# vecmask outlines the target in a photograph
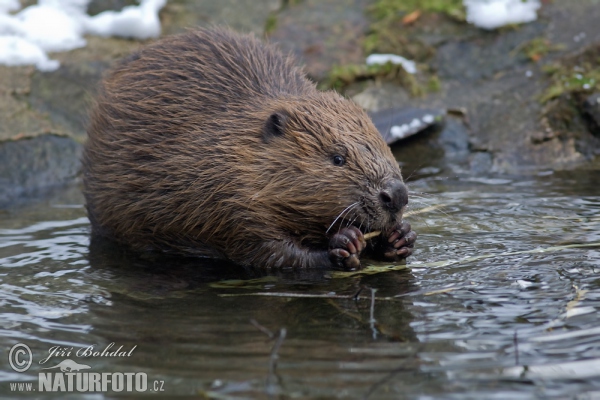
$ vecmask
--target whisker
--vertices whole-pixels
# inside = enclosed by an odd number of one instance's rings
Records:
[[[414,194],[432,195],[436,195],[435,194],[424,192],[420,192],[409,190],[409,193]]]
[[[345,227],[349,227],[350,226],[352,222],[351,218],[354,217],[354,219],[356,219],[357,213],[356,214],[356,209],[353,209],[352,212],[352,214],[348,213],[347,216]],[[341,230],[341,226],[340,224],[340,228]]]
[[[445,206],[441,204],[434,205],[430,205],[426,203],[422,202],[418,202],[418,203],[426,205],[426,207],[419,209],[415,210],[412,212],[407,212],[406,215],[408,217],[416,216],[417,215],[427,213],[433,211],[437,211],[445,215],[446,217],[451,218],[455,218],[441,209]]]
[[[360,215],[356,214],[355,218],[350,222],[348,226],[352,225],[356,220],[359,216]]]
[[[410,203],[415,204],[421,204],[429,207],[435,205],[428,202],[421,198],[413,199],[415,198],[411,199]]]
[[[421,169],[424,164],[425,163],[421,163],[417,168],[413,169],[413,170],[404,180],[404,181],[408,181],[417,171]]]
[[[328,233],[335,224],[342,216],[343,214],[347,212],[351,209],[359,204],[358,202],[354,202],[343,210],[332,223],[328,228],[326,231],[326,235]]]

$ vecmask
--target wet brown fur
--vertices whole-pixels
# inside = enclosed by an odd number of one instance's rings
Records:
[[[197,256],[224,257],[241,264],[263,267],[302,267],[331,266],[327,255],[328,237],[341,227],[353,223],[364,231],[388,229],[401,217],[383,211],[377,197],[384,179],[401,179],[397,162],[364,111],[335,92],[319,92],[289,57],[251,36],[241,35],[222,29],[201,29],[159,40],[119,63],[104,80],[92,113],[84,155],[84,183],[88,212],[95,233],[110,237],[139,250],[158,250]],[[337,217],[354,202],[360,203],[343,214],[328,235],[327,230]],[[341,166],[334,165],[331,158],[341,154],[347,161]],[[273,125],[281,126],[283,135],[273,134]]]

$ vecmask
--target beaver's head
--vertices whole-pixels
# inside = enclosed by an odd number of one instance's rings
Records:
[[[262,132],[262,144],[266,150],[261,155],[264,159],[262,175],[264,179],[258,186],[253,200],[268,199],[288,221],[290,229],[307,240],[312,240],[303,232],[319,230],[322,239],[326,232],[335,233],[340,227],[354,225],[364,232],[390,229],[400,220],[408,202],[408,191],[403,182],[400,169],[390,150],[364,111],[357,105],[333,92],[318,92],[311,96],[278,102],[265,121]]]

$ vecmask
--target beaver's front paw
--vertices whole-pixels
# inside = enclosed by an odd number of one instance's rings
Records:
[[[358,228],[352,226],[342,229],[330,239],[329,246],[329,257],[334,266],[348,270],[354,270],[360,268],[360,262],[359,255],[366,246],[366,242],[362,233]]]
[[[383,255],[385,259],[396,261],[403,259],[409,256],[413,253],[415,243],[417,236],[416,232],[411,230],[411,225],[407,222],[403,221],[399,223],[387,234],[387,238],[383,237]]]

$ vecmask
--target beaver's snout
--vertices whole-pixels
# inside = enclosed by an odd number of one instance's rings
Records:
[[[408,192],[407,188],[401,180],[397,179],[390,179],[384,183],[380,192],[379,198],[384,208],[392,213],[396,213],[402,210],[404,206],[406,206],[408,202]]]

